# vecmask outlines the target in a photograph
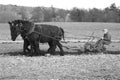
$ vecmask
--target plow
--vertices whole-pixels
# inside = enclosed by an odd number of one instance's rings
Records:
[[[89,52],[96,53],[101,53],[106,51],[106,49],[104,45],[101,41],[101,38],[96,36],[92,36],[94,35],[94,31],[90,36],[88,35],[82,35],[85,36],[89,37],[89,39],[85,41],[84,40],[84,45],[79,47],[81,48],[79,50],[83,52],[84,53],[91,53]],[[66,46],[62,46],[68,49],[72,49],[75,50],[75,48],[68,47]],[[96,41],[94,41],[95,38],[99,39]]]
[[[101,52],[105,52],[106,50],[106,49],[102,43],[100,41],[99,43],[99,39],[98,41],[94,43],[92,42],[88,42],[84,44],[84,51],[85,53],[90,52],[98,53]]]
[[[94,53],[99,52],[104,52],[106,49],[101,41],[101,40],[96,41],[98,42],[93,43],[93,41],[95,37],[93,36],[94,32],[93,32],[90,37],[90,39],[89,38],[88,42],[87,41],[84,45],[84,52],[96,52]],[[97,37],[98,38],[100,39],[101,38]],[[91,40],[90,42],[89,40]],[[93,39],[91,39],[91,38],[92,38]]]

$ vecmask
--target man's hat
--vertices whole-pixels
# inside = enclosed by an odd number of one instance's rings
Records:
[[[106,34],[108,31],[108,29],[103,29],[103,30]]]

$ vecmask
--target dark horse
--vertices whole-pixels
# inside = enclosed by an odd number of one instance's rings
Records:
[[[18,26],[19,21],[20,22],[24,20],[14,20],[16,21],[8,22],[10,26],[11,38],[14,42],[15,41],[18,35],[22,35],[21,36],[24,41],[23,46],[23,52],[25,52],[25,53],[30,51],[31,50],[27,47],[31,44],[30,43],[25,34],[26,33],[24,33],[20,30],[23,30],[19,28],[21,27]],[[28,21],[23,21],[26,22]],[[22,25],[21,23],[20,25]]]
[[[61,28],[56,26],[43,24],[35,24],[29,21],[19,20],[14,20],[16,21],[9,22],[10,26],[12,40],[15,40],[18,35],[21,34],[22,37],[23,35],[23,40],[27,42],[24,42],[24,46],[25,44],[24,48],[28,49],[29,48],[25,46],[31,45],[32,46],[31,49],[33,51],[37,54],[39,54],[39,42],[41,43],[45,43],[47,42],[49,44],[50,48],[49,47],[48,52],[51,52],[49,53],[54,54],[56,47],[57,46],[59,47],[60,51],[60,55],[62,56],[64,55],[63,52],[62,46],[60,42],[59,41],[63,38],[64,40],[64,30]]]

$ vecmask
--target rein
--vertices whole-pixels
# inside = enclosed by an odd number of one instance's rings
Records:
[[[32,33],[34,32],[35,27],[34,25],[30,31],[26,33],[26,37],[27,36]]]

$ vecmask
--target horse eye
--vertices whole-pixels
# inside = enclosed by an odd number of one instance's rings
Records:
[[[18,24],[15,25],[18,26]]]

